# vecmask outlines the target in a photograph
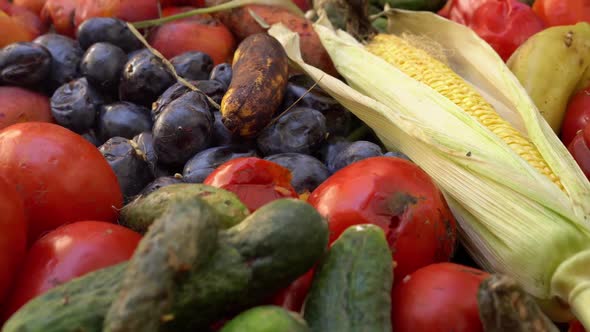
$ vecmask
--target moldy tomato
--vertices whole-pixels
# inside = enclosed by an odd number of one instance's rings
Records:
[[[386,157],[372,157],[352,164],[336,172],[311,193],[308,201],[328,220],[330,231],[330,243],[337,239],[344,230],[353,225],[370,223],[378,225],[384,230],[397,265],[395,269],[395,281],[399,282],[407,275],[419,268],[437,262],[449,261],[454,249],[456,240],[456,223],[441,193],[427,173],[412,162],[400,158]]]
[[[252,212],[264,205],[274,200],[282,198],[298,198],[297,194],[291,185],[291,174],[289,170],[275,163],[255,157],[244,157],[231,160],[221,165],[206,178],[203,183],[209,185],[227,190],[236,194],[239,198],[249,209]]]
[[[44,233],[52,230],[61,225],[82,220],[97,220],[115,222],[122,204],[122,194],[115,174],[100,152],[92,144],[73,132],[55,124],[36,122],[27,122],[9,126],[0,131],[0,176],[16,187],[24,201],[28,225],[28,239],[30,244]]]
[[[35,242],[27,254],[23,267],[19,274],[9,300],[4,308],[3,315],[6,319],[28,301],[52,288],[84,274],[128,260],[132,255],[137,245],[141,239],[141,235],[125,227],[110,223],[95,221],[81,221],[57,228]]]
[[[395,286],[392,293],[392,315],[393,331],[400,332],[426,331],[455,332],[482,332],[483,328],[479,316],[479,311],[477,299],[477,293],[481,282],[490,275],[486,272],[465,266],[452,263],[438,263],[421,268],[408,276]]]

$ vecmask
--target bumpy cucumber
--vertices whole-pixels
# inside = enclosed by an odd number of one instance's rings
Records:
[[[208,260],[217,248],[218,216],[213,207],[199,198],[186,198],[174,202],[153,224],[138,246],[126,270],[121,287],[125,292],[120,292],[108,311],[104,324],[103,332],[121,332],[130,331],[157,332],[163,319],[171,313],[171,306],[175,299],[174,289],[176,283],[186,277],[188,270],[198,270]]]
[[[120,217],[120,223],[140,233],[145,233],[153,221],[160,216],[167,207],[169,203],[179,197],[199,197],[209,203],[216,209],[220,216],[219,223],[221,228],[229,228],[235,225],[241,221],[249,214],[249,210],[239,199],[236,195],[228,191],[203,184],[183,183],[170,185],[157,190],[144,197],[140,197],[128,204],[122,209]]]
[[[387,332],[392,331],[391,322],[391,290],[393,279],[393,270],[392,255],[386,240],[384,232],[378,227],[373,225],[362,225],[349,228],[337,239],[315,273],[310,292],[304,306],[304,317],[313,332]]]
[[[167,314],[159,317],[161,322],[160,331],[200,331],[206,329],[211,323],[246,307],[262,303],[269,295],[286,286],[310,269],[323,254],[328,242],[328,227],[326,222],[312,206],[305,202],[293,199],[282,199],[267,204],[230,229],[220,231],[218,235],[217,248],[209,260],[201,266],[191,266],[185,277],[177,279],[172,292],[172,300]],[[3,328],[2,332],[28,331],[51,332],[102,331],[104,319],[111,304],[127,290],[120,286],[125,267],[111,267],[87,275],[57,287],[30,302],[15,314]],[[92,304],[99,300],[94,298],[97,293],[103,294],[102,302]],[[68,297],[67,307],[63,303],[63,297]],[[143,305],[142,300],[133,305]]]
[[[306,322],[297,314],[277,306],[272,306],[261,306],[250,309],[240,314],[225,325],[220,332],[307,332],[311,332]]]

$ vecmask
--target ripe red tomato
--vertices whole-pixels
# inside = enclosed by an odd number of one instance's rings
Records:
[[[21,263],[26,251],[26,222],[23,202],[13,186],[0,177],[0,212],[1,210],[0,224],[0,301],[3,301],[11,287],[16,273]]]
[[[569,101],[568,104],[561,128],[560,138],[565,146],[568,146],[578,132],[578,131],[583,130],[586,125],[590,122],[590,86],[572,96]]]
[[[352,164],[340,170],[334,174],[313,191],[308,201],[328,220],[330,231],[330,243],[337,239],[344,230],[353,225],[369,223],[379,225],[386,234],[390,247],[394,253],[394,259],[397,263],[394,280],[401,281],[403,277],[424,266],[437,262],[448,261],[454,249],[456,240],[456,223],[441,193],[427,173],[413,163],[400,158],[382,157],[373,157]]]
[[[244,157],[231,160],[221,165],[204,180],[204,184],[224,189],[235,193],[251,212],[268,203],[274,200],[282,198],[298,198],[297,194],[291,185],[291,174],[289,170],[275,163],[263,159],[252,157]]]
[[[507,61],[514,51],[531,36],[544,29],[545,25],[541,19],[535,14],[529,6],[516,0],[488,0],[480,5],[475,11],[468,26],[475,31],[478,35],[492,46],[504,61]]]
[[[215,65],[221,63],[230,61],[232,55],[236,44],[235,38],[231,32],[223,23],[209,15],[200,15],[184,19],[167,23],[155,29],[149,37],[149,43],[163,55],[169,59],[175,56],[188,51],[199,51],[208,54],[213,60]],[[187,7],[170,7],[163,11],[163,16],[169,16],[190,10],[193,8]]]
[[[477,293],[480,283],[489,276],[486,272],[453,263],[438,263],[421,268],[405,278],[394,287],[392,301],[392,316],[393,330],[397,332],[431,331],[450,332],[478,332],[483,330],[479,315],[477,299]]]
[[[272,300],[272,304],[279,306],[294,312],[300,312],[303,306],[304,302],[312,283],[315,269],[311,269],[305,274],[300,277],[293,282],[286,288],[277,293]]]
[[[23,122],[53,122],[53,118],[51,114],[50,102],[48,97],[42,94],[18,87],[8,86],[0,86],[0,129],[2,129],[16,123]]]
[[[6,0],[0,0],[0,47],[3,47],[13,42],[30,41],[46,31],[47,27],[35,13],[23,7],[15,5]]]
[[[16,5],[26,8],[31,11],[38,15],[39,15],[40,12],[46,1],[47,0],[15,0],[12,2]]]
[[[567,25],[572,25],[581,22],[590,22],[590,1],[586,0],[535,0],[532,8],[548,26]]]
[[[581,131],[577,134],[567,147],[569,151],[577,163],[580,168],[584,173],[589,180],[590,178],[590,150],[584,138],[584,132]],[[588,126],[585,127],[588,128]]]
[[[59,33],[71,37],[75,36],[75,23],[73,18],[75,17],[77,4],[79,0],[47,0],[41,10],[40,16],[43,21],[48,24],[51,23],[58,34]]]
[[[163,8],[177,6],[181,6],[200,7],[204,7],[205,5],[205,0],[160,0],[160,4]]]
[[[585,330],[581,323],[579,321],[575,320],[571,322],[570,321],[568,332],[585,332]]]
[[[100,152],[90,143],[80,136],[65,128],[51,123],[29,122],[12,125],[0,131],[0,176],[16,187],[24,201],[28,225],[28,239],[30,244],[46,232],[54,229],[61,225],[82,220],[97,220],[115,222],[122,204],[122,194],[115,174]]]
[[[3,317],[6,319],[32,298],[37,296],[60,284],[87,273],[128,260],[132,255],[141,238],[141,235],[127,228],[115,224],[97,221],[80,221],[57,228],[35,242],[26,256],[23,267],[17,278],[14,289],[3,311]]]
[[[133,22],[157,18],[158,16],[158,0],[105,0],[101,1],[91,0],[76,0],[80,3],[77,6],[75,14],[75,23],[76,27],[89,18],[98,17],[116,17],[129,22]]]

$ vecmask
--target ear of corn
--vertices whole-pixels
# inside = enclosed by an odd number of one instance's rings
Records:
[[[556,307],[562,302],[572,306],[572,311],[590,329],[590,248],[590,232],[586,225],[590,200],[583,200],[590,192],[590,185],[577,166],[511,73],[492,49],[474,34],[447,20],[431,29],[444,32],[429,35],[454,34],[458,41],[445,44],[456,52],[450,63],[467,63],[459,71],[474,87],[506,120],[513,121],[523,140],[530,139],[530,147],[536,147],[541,158],[563,185],[563,189],[513,150],[510,141],[506,141],[458,105],[460,100],[444,96],[435,84],[431,87],[366,50],[364,46],[343,31],[335,31],[325,22],[316,23],[314,27],[339,72],[345,79],[347,84],[303,62],[300,55],[297,36],[281,25],[274,25],[268,32],[282,43],[293,63],[318,82],[321,87],[372,128],[387,147],[405,153],[434,179],[442,189],[476,258],[486,269],[512,276],[533,296]],[[406,13],[414,21],[426,25],[439,18],[430,17],[427,21],[415,19],[415,13]],[[468,44],[460,47],[453,43]]]

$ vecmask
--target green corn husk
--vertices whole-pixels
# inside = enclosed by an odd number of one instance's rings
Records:
[[[461,76],[476,87],[501,115],[532,140],[565,188],[564,192],[515,153],[500,139],[446,98],[365,50],[362,44],[344,31],[335,31],[325,19],[313,25],[337,69],[347,84],[303,62],[299,48],[298,36],[280,24],[272,27],[268,32],[281,42],[294,65],[318,82],[318,85],[373,129],[387,148],[405,153],[437,182],[458,220],[468,248],[478,262],[489,271],[505,274],[513,278],[542,303],[546,312],[555,320],[568,320],[569,308],[586,327],[590,329],[590,234],[588,219],[590,215],[590,184],[573,159],[542,117],[525,91],[492,48],[467,28],[432,14],[394,10],[395,19],[389,29],[397,33],[406,32],[431,38],[450,48],[449,64]]]

